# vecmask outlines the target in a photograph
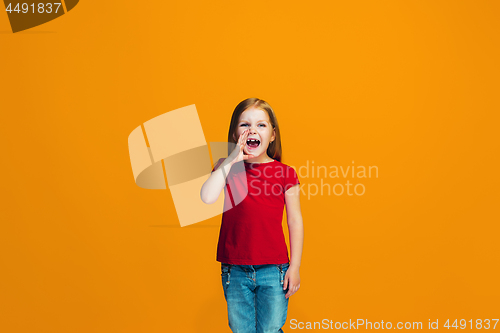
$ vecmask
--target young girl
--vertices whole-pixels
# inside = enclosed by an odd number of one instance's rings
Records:
[[[224,210],[220,232],[216,260],[221,262],[222,281],[224,294],[227,304],[229,326],[233,332],[246,333],[270,333],[283,332],[281,328],[286,322],[288,300],[300,287],[299,271],[303,244],[303,225],[299,197],[299,180],[293,168],[281,163],[282,152],[279,126],[274,112],[269,104],[257,98],[249,98],[238,104],[233,113],[228,134],[228,158],[219,160],[210,177],[201,188],[201,198],[206,204],[215,202],[224,188],[225,192]],[[283,212],[285,203],[289,233],[291,260],[289,258],[282,227]]]

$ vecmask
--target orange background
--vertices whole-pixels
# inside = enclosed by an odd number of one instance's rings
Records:
[[[220,266],[215,257],[220,217],[180,229],[169,191],[141,189],[134,184],[126,138],[140,124],[162,113],[195,103],[208,141],[225,141],[232,109],[243,99],[254,96],[267,100],[275,109],[281,126],[285,163],[298,167],[309,161],[326,166],[377,165],[380,178],[364,180],[365,196],[318,196],[301,199],[306,236],[301,271],[301,290],[290,299],[288,318],[304,321],[367,319],[371,321],[419,321],[455,319],[500,318],[499,296],[498,151],[500,4],[494,1],[346,1],[338,2],[200,1],[171,2],[82,1],[67,15],[25,32],[11,34],[6,12],[0,13],[1,62],[2,156],[0,331],[8,332],[229,332],[220,276]],[[319,179],[301,179],[302,183],[319,183]],[[346,180],[326,180],[332,184]]]

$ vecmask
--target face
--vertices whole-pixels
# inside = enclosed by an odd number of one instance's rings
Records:
[[[243,112],[240,116],[238,124],[237,124],[235,141],[237,141],[239,137],[245,130],[249,130],[247,141],[244,151],[248,154],[253,154],[255,158],[262,157],[267,157],[267,149],[270,142],[275,140],[275,131],[271,124],[269,117],[266,111],[252,107]]]

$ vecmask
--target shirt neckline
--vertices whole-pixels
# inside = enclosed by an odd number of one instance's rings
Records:
[[[255,165],[257,166],[270,164],[275,162],[278,160],[274,160],[270,162],[263,162],[259,163],[255,162],[253,163],[245,162],[244,161],[245,165],[251,166]]]

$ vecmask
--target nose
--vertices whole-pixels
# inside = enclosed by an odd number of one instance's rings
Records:
[[[254,126],[250,126],[249,130],[249,134],[253,134],[257,133],[256,128]]]

